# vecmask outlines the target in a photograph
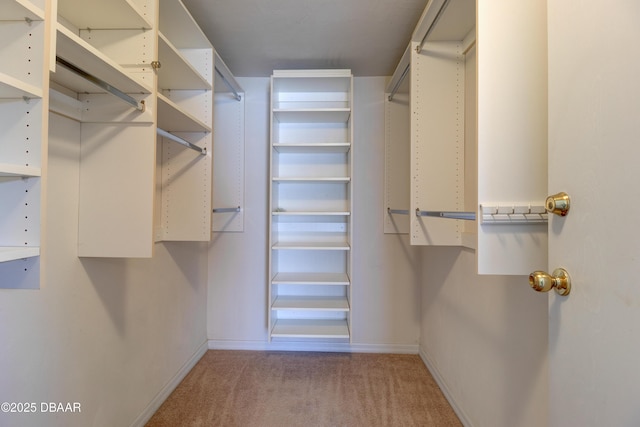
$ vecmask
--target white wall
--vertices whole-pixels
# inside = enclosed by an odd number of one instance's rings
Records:
[[[197,359],[206,348],[206,302],[207,261],[205,245],[190,243],[157,244],[154,259],[77,259],[79,152],[79,128],[77,123],[53,115],[51,122],[46,230],[45,282],[40,290],[0,290],[0,402],[35,402],[40,411],[40,402],[80,402],[82,412],[70,414],[0,414],[0,425],[23,426],[126,426],[143,421],[152,411],[175,376]]]
[[[353,351],[417,351],[420,319],[420,264],[417,251],[409,246],[406,236],[383,234],[384,114],[384,77],[354,78],[354,140],[353,145],[354,167],[353,176],[354,200],[352,320]],[[269,78],[238,78],[245,91],[246,110],[245,115],[245,216],[244,233],[215,233],[209,252],[209,288],[207,326],[210,348],[242,348],[259,349],[268,348],[267,311],[267,253],[269,121]]]
[[[451,247],[425,247],[423,259],[422,316],[420,348],[421,355],[440,382],[465,423],[477,427],[543,426],[547,424],[548,406],[547,325],[547,295],[534,293],[530,288],[527,276],[480,276],[476,274],[476,261],[474,250]]]

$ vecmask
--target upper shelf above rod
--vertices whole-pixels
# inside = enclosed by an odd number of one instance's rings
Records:
[[[421,217],[427,216],[428,217],[437,217],[450,219],[467,220],[476,220],[476,212],[466,212],[444,211],[421,211],[418,207],[416,210],[416,216]]]
[[[137,111],[145,112],[145,105],[144,101],[139,101],[101,79],[98,78],[60,57],[56,56],[56,63],[62,66],[102,89],[134,107]]]

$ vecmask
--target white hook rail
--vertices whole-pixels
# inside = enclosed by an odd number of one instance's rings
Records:
[[[492,204],[481,204],[480,209],[482,216],[481,223],[486,225],[497,224],[527,224],[544,223],[548,222],[548,216],[545,205],[541,203],[494,203]]]

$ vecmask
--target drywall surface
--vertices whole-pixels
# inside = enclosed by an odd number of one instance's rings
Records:
[[[326,348],[350,351],[380,351],[417,352],[420,320],[420,263],[419,252],[410,246],[406,235],[385,235],[383,231],[385,210],[383,198],[384,152],[384,77],[354,78],[354,139],[351,152],[354,157],[353,192],[352,345]],[[267,309],[267,271],[269,155],[269,78],[238,78],[245,91],[245,227],[242,233],[228,232],[214,233],[209,252],[209,281],[207,327],[210,348],[255,349],[277,348],[268,344]],[[306,345],[307,349],[322,348]],[[278,348],[287,348],[280,343]]]
[[[157,397],[194,356],[200,352],[206,340],[206,296],[207,266],[206,245],[190,243],[157,244],[153,259],[106,259],[77,257],[79,152],[79,123],[52,114],[50,126],[46,251],[44,258],[46,277],[39,291],[0,290],[0,402],[35,403],[36,413],[0,413],[0,426],[127,426],[132,424],[155,403],[159,403]]]
[[[425,247],[423,254],[422,314],[420,353],[447,393],[450,401],[465,424],[480,427],[540,426],[547,424],[548,408],[547,325],[547,295],[534,293],[530,288],[526,276],[480,276],[476,274],[475,251],[453,247]]]

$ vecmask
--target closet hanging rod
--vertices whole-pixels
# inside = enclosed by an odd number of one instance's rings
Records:
[[[399,88],[402,83],[408,74],[408,73],[410,69],[410,62],[406,67],[402,73],[400,77],[392,89],[390,95],[388,96],[388,100],[391,101],[393,100],[393,96],[395,95]]]
[[[106,91],[132,106],[143,113],[145,110],[145,105],[144,101],[138,101],[125,93],[106,82],[94,76],[72,64],[60,57],[56,56],[56,63],[68,69],[81,77]]]
[[[430,217],[438,217],[450,219],[469,220],[476,220],[476,212],[466,212],[444,211],[421,211],[418,207],[416,210],[416,216],[421,217],[425,216]]]
[[[241,101],[241,97],[237,91],[234,87],[226,78],[222,73],[216,66],[215,70],[227,87],[232,91],[237,101]]]
[[[215,208],[213,209],[213,213],[219,213],[236,212],[240,212],[242,207],[238,206],[234,208]]]
[[[403,210],[387,208],[387,212],[389,215],[394,214],[408,215],[409,214],[409,210]]]
[[[198,152],[202,155],[206,155],[207,153],[206,149],[204,149],[175,135],[168,132],[160,128],[157,128],[156,131],[158,135],[165,137],[175,142],[188,148]]]
[[[444,12],[450,1],[451,0],[438,0],[433,2],[433,4],[441,3],[437,10],[434,16],[430,14],[429,18],[433,17],[429,23],[428,22],[428,27],[425,33],[416,49],[417,52],[420,53],[428,37],[434,28]]]

